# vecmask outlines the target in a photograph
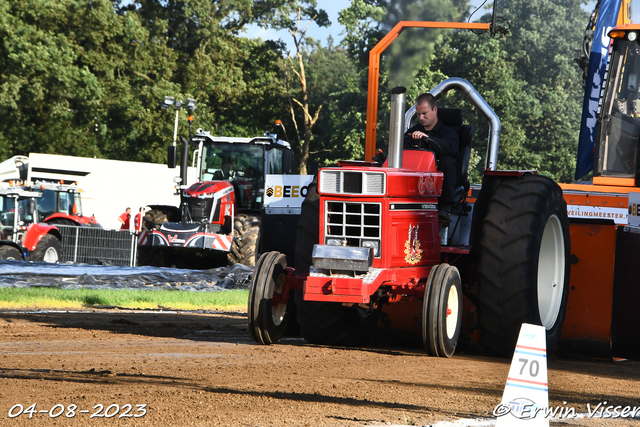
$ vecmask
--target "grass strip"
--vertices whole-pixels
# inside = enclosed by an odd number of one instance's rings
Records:
[[[233,290],[213,292],[202,292],[171,290],[142,290],[120,289],[64,289],[45,287],[31,287],[27,288],[0,288],[0,309],[79,309],[109,307],[119,307],[133,309],[154,309],[232,311],[246,311],[248,295],[248,290]]]

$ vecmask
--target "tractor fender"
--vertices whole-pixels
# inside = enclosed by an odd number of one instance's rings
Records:
[[[48,222],[55,219],[64,219],[73,222],[79,226],[86,226],[96,222],[91,217],[81,216],[62,213],[58,212],[53,214],[45,219],[43,222],[47,223]]]
[[[32,224],[28,227],[23,240],[23,246],[30,252],[34,250],[42,238],[47,234],[51,234],[61,241],[62,240],[60,232],[57,227],[45,224],[38,223],[36,224]]]
[[[469,244],[472,250],[477,249],[486,212],[488,202],[492,197],[497,188],[501,182],[507,179],[517,179],[527,174],[537,174],[536,170],[502,170],[494,171],[486,170],[483,176],[482,185],[479,194],[473,208],[473,214],[469,240]]]

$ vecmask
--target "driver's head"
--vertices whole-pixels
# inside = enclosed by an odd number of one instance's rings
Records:
[[[436,125],[438,121],[437,114],[437,105],[435,97],[429,93],[424,93],[419,96],[416,100],[416,113],[420,122],[426,130],[430,130]]]

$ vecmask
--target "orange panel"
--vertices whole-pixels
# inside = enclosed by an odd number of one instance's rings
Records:
[[[613,286],[616,236],[617,226],[613,225],[579,224],[571,224],[570,230],[571,244],[571,272],[567,314],[563,328],[562,339],[606,343],[610,342],[612,318]]]
[[[635,178],[627,178],[605,177],[594,177],[593,180],[594,185],[620,186],[625,187],[635,187]]]

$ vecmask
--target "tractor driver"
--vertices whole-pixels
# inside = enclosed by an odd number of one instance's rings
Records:
[[[442,193],[439,199],[439,219],[446,222],[450,221],[451,204],[455,202],[453,198],[456,184],[459,180],[459,168],[458,164],[459,138],[455,131],[438,121],[437,111],[438,109],[435,97],[429,93],[424,93],[417,98],[415,106],[419,123],[406,131],[404,137],[404,149],[425,148],[434,152],[436,158],[438,171],[444,172]]]

